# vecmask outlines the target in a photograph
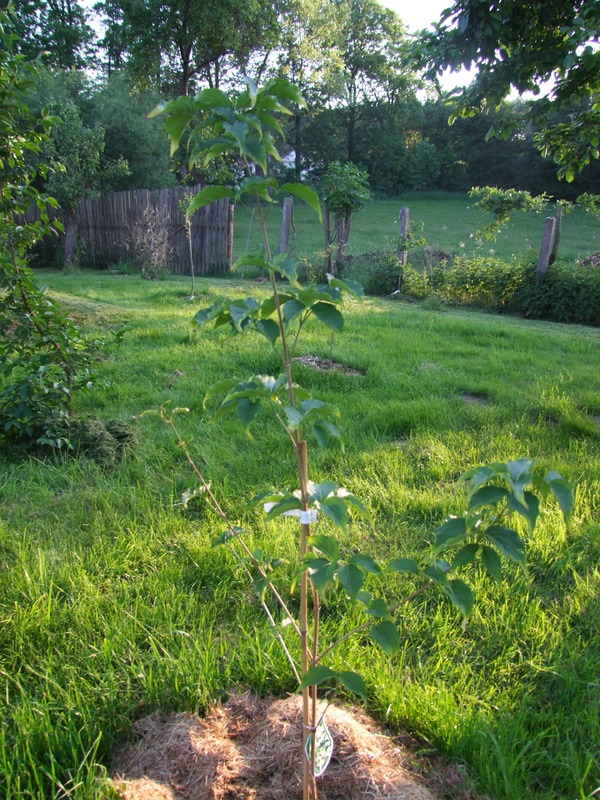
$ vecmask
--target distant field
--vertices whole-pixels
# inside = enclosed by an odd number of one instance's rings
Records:
[[[435,245],[447,252],[470,254],[475,253],[487,255],[493,252],[503,260],[524,254],[537,256],[544,226],[545,215],[517,214],[494,243],[487,241],[478,246],[473,235],[488,222],[492,216],[474,209],[468,196],[436,193],[421,193],[390,200],[374,200],[353,219],[348,255],[393,248],[398,230],[399,209],[409,205],[412,221],[429,245]],[[600,222],[584,212],[578,210],[565,217],[560,252],[561,259],[576,260],[600,249]],[[323,229],[314,213],[298,201],[295,201],[296,254],[316,261],[324,248]],[[235,256],[239,256],[248,245],[257,245],[260,239],[259,228],[249,209],[238,206],[235,212],[235,229],[234,246]],[[270,211],[269,228],[276,233],[280,224],[280,206],[273,206]]]
[[[197,309],[220,300],[265,296],[264,285],[239,279],[197,281],[195,302],[188,301],[189,278],[147,283],[136,276],[89,271],[72,274],[46,271],[37,275],[85,326],[94,333],[128,325],[123,342],[102,364],[97,388],[76,398],[78,413],[125,420],[134,428],[138,444],[130,457],[107,468],[88,458],[45,457],[11,448],[0,456],[0,730],[0,798],[8,800],[109,800],[102,781],[114,747],[132,737],[133,721],[157,710],[201,710],[241,685],[263,694],[283,695],[295,689],[288,665],[230,552],[210,545],[223,523],[202,505],[183,510],[179,498],[195,481],[168,428],[156,417],[139,415],[166,402],[192,409],[180,418],[181,432],[232,519],[249,530],[247,542],[287,558],[286,577],[296,575],[296,530],[291,520],[266,524],[261,510],[249,508],[249,497],[268,488],[295,486],[294,458],[283,436],[259,417],[252,423],[250,439],[236,419],[210,425],[201,401],[208,387],[221,378],[273,373],[279,366],[265,340],[250,335],[225,343],[217,330],[190,336],[190,320]],[[473,465],[529,455],[545,469],[556,468],[578,487],[572,528],[566,531],[555,503],[545,504],[534,537],[526,535],[530,577],[509,566],[499,587],[472,574],[478,605],[466,629],[444,598],[433,594],[405,607],[399,619],[402,649],[391,658],[363,638],[350,639],[333,655],[332,668],[361,670],[368,687],[368,710],[395,730],[419,735],[424,746],[465,764],[480,793],[494,800],[584,800],[596,795],[600,780],[600,330],[456,310],[437,312],[398,301],[371,299],[346,307],[345,331],[333,341],[333,358],[354,368],[357,374],[323,373],[295,363],[294,379],[318,398],[339,406],[346,449],[322,453],[309,443],[310,478],[335,480],[365,500],[373,520],[355,519],[341,544],[383,559],[398,555],[420,558],[428,549],[436,526],[449,514],[460,513],[465,494],[458,475]],[[322,614],[324,643],[344,634],[363,618],[341,592]],[[299,352],[328,357],[331,338],[318,325],[307,324]],[[405,597],[415,585],[408,576],[387,587],[393,600]],[[367,213],[388,211],[391,226],[396,204],[374,203]]]

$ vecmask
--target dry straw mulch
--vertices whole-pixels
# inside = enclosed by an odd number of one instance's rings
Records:
[[[300,798],[301,702],[297,695],[284,699],[260,699],[248,694],[237,694],[224,705],[216,705],[203,720],[191,714],[164,715],[156,713],[138,721],[135,726],[139,741],[116,754],[111,777],[125,800],[296,800]],[[331,705],[326,712],[326,720],[334,740],[334,754],[328,769],[318,781],[319,800],[439,800],[451,796],[458,800],[486,800],[461,789],[463,778],[458,769],[447,765],[424,778],[407,748],[400,746],[362,712]]]

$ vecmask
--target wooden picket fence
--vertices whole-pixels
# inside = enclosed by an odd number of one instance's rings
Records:
[[[83,260],[86,265],[99,268],[120,262],[139,260],[141,255],[139,243],[148,232],[149,223],[153,230],[151,234],[161,241],[167,255],[167,270],[177,274],[190,274],[190,253],[183,214],[178,205],[186,192],[198,193],[200,186],[152,190],[139,190],[115,192],[80,201],[76,217],[78,241],[83,245]],[[233,243],[233,207],[226,198],[199,209],[192,217],[191,234],[195,275],[220,274],[227,273],[231,264]],[[64,215],[59,212],[55,215],[64,222]]]

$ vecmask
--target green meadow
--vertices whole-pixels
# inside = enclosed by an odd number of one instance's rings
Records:
[[[190,409],[176,418],[182,435],[231,520],[249,530],[248,543],[291,560],[284,577],[292,579],[296,529],[291,520],[265,524],[263,510],[249,508],[248,499],[264,489],[294,487],[294,457],[283,436],[259,416],[246,432],[234,418],[212,426],[202,404],[205,392],[217,379],[274,373],[279,367],[266,341],[248,335],[224,343],[221,331],[194,332],[189,324],[197,309],[225,298],[262,297],[262,284],[241,279],[198,279],[196,300],[189,302],[189,279],[146,282],[136,276],[87,271],[78,273],[40,272],[37,276],[88,330],[111,339],[113,330],[126,330],[103,359],[95,386],[77,397],[78,414],[127,420],[137,435],[134,450],[115,465],[101,465],[90,457],[5,451],[0,462],[0,677],[3,699],[0,732],[0,788],[5,800],[87,800],[111,797],[104,780],[113,749],[131,737],[133,721],[157,709],[200,711],[238,686],[279,696],[296,688],[285,658],[243,574],[228,549],[210,547],[222,524],[202,503],[181,506],[181,493],[196,484],[169,428],[155,415],[141,415],[164,404]],[[332,356],[358,373],[320,372],[296,362],[294,379],[320,399],[338,405],[345,446],[322,453],[310,442],[309,471],[312,480],[332,479],[365,501],[372,517],[354,519],[342,544],[379,557],[420,556],[430,547],[434,530],[448,514],[460,514],[466,492],[458,477],[470,466],[525,456],[534,457],[541,468],[558,470],[576,486],[576,508],[568,531],[554,502],[546,502],[533,538],[526,535],[529,576],[509,566],[499,586],[472,574],[477,606],[464,631],[457,611],[436,592],[420,596],[398,619],[403,646],[389,657],[364,637],[351,638],[332,654],[331,667],[360,671],[368,686],[368,711],[395,731],[406,730],[422,739],[423,747],[460,762],[477,790],[495,800],[583,800],[597,795],[600,781],[600,330],[518,319],[462,310],[435,311],[398,301],[369,299],[345,306],[345,331],[333,341]],[[450,201],[431,235],[427,207],[408,201],[429,242],[455,251],[480,224],[460,200]],[[374,203],[355,220],[356,247],[388,230],[391,242],[401,201]],[[360,613],[339,591],[322,612],[324,641],[337,639],[361,620]],[[573,215],[565,220],[564,252],[585,255],[599,247],[594,220]],[[309,323],[298,352],[329,358],[331,342],[321,327]],[[538,244],[543,218],[528,219],[496,247],[512,252],[526,235]],[[415,589],[411,576],[399,576],[387,595],[398,600]],[[337,689],[338,700],[359,702]],[[296,609],[295,588],[288,601]]]
[[[484,240],[479,244],[474,234],[491,221],[491,214],[474,208],[471,200],[465,195],[436,192],[426,193],[420,192],[389,200],[374,200],[353,217],[350,240],[347,250],[348,256],[381,250],[395,250],[398,232],[398,220],[401,207],[408,206],[416,235],[425,239],[427,245],[441,249],[445,252],[470,256],[486,256],[491,254],[509,261],[518,257],[537,258],[544,228],[545,214],[516,213],[495,241]],[[600,222],[582,210],[576,209],[564,217],[559,255],[562,259],[574,261],[600,249]],[[296,201],[294,209],[294,224],[292,235],[296,254],[318,264],[322,258],[319,254],[324,251],[324,236],[322,226],[311,210]],[[235,213],[234,257],[241,255],[246,249],[260,243],[260,230],[251,208],[237,206]],[[272,205],[268,222],[273,241],[277,241],[281,216],[281,205]]]

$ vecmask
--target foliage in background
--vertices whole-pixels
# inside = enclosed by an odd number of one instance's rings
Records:
[[[541,213],[547,205],[550,198],[545,194],[533,198],[528,191],[504,190],[493,187],[473,187],[469,192],[469,197],[476,202],[473,207],[489,212],[493,215],[492,221],[488,223],[482,231],[477,231],[475,235],[480,239],[484,237],[495,241],[498,234],[508,222],[513,214],[517,212],[530,212]]]
[[[335,274],[340,271],[349,239],[352,217],[368,203],[372,196],[370,191],[367,173],[352,163],[332,162],[327,168],[320,182],[320,193],[325,206],[325,241],[328,271]],[[335,222],[333,234],[331,230],[331,217]]]
[[[550,79],[554,81],[548,96],[528,106],[528,116],[536,123],[546,123],[536,138],[536,144],[544,155],[551,156],[559,165],[559,176],[573,182],[576,173],[599,156],[598,126],[600,119],[600,102],[597,97],[600,86],[600,52],[597,45],[600,40],[600,5],[588,0],[541,0],[525,3],[514,0],[501,0],[493,4],[472,0],[455,0],[430,32],[423,31],[420,40],[416,41],[413,53],[433,78],[447,68],[481,66],[472,84],[453,93],[456,107],[453,117],[467,116],[498,107],[514,87],[521,93],[530,91],[539,96],[541,84]],[[516,128],[508,122],[491,128],[489,135],[512,135]],[[572,111],[570,118],[551,125],[551,114],[566,108]]]
[[[433,292],[448,302],[477,306],[493,310],[519,314],[530,318],[596,326],[600,325],[600,267],[575,265],[556,261],[541,283],[536,272],[536,264],[526,260],[509,262],[492,257],[457,257],[450,263],[437,269],[429,276],[425,270],[407,269],[403,292],[420,300]]]
[[[74,392],[87,385],[91,375],[94,359],[78,328],[46,294],[38,288],[27,266],[27,252],[52,226],[48,219],[47,206],[57,202],[39,193],[35,187],[36,179],[49,176],[46,163],[31,166],[31,155],[39,155],[48,139],[53,120],[50,116],[35,117],[21,98],[35,76],[34,72],[13,49],[15,40],[11,32],[14,19],[10,10],[0,13],[0,366],[0,439],[27,439],[55,447],[65,445],[64,422],[73,412],[72,397]],[[38,221],[28,224],[23,216],[33,205],[41,212]]]

